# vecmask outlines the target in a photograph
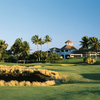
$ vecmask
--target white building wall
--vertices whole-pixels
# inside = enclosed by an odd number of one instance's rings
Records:
[[[54,52],[60,55],[61,57],[63,54],[63,58],[66,59],[66,55],[68,55],[74,51],[75,50],[69,50],[67,53],[65,49],[62,53],[62,50],[59,51],[61,52],[56,52],[56,50],[51,51],[49,52]]]
[[[66,55],[69,55],[72,51],[70,49],[70,52],[66,52],[66,51],[65,49],[63,53],[60,49],[60,52],[55,52],[61,56],[63,55],[64,57],[64,59],[66,59]]]

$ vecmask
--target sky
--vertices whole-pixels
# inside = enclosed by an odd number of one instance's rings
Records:
[[[46,35],[48,35],[52,38],[52,42],[49,43],[49,48],[55,47],[59,48],[63,47],[68,39],[72,41],[74,46],[78,49],[80,48],[80,42],[79,42],[83,36],[94,37],[98,37],[96,38],[100,39],[100,0],[0,0],[0,40],[2,40],[7,41],[5,42],[9,44],[8,49],[12,46],[14,42],[17,38],[21,38],[29,43],[31,48],[31,52],[33,52],[37,50],[37,46],[31,42],[31,40],[32,36],[36,35],[40,35],[38,36],[43,39]],[[43,47],[43,51],[46,51],[47,49],[47,44],[44,44]],[[40,45],[39,48],[40,49],[41,49]]]

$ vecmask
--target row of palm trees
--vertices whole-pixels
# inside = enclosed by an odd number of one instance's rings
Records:
[[[39,51],[38,44],[41,46],[41,54],[42,52],[42,45],[46,43],[47,43],[47,58],[48,56],[48,46],[50,42],[52,42],[51,36],[50,38],[49,35],[46,35],[43,40],[41,37],[40,39],[38,35],[34,35],[31,39],[32,42],[37,45],[37,51]],[[41,55],[42,57],[42,54]]]
[[[92,37],[84,36],[83,38],[82,36],[82,41],[80,41],[81,48],[79,49],[83,49],[84,51],[84,49],[88,50],[89,49],[93,51],[98,51],[98,50],[100,47],[100,40],[98,38],[94,37]]]
[[[3,56],[3,61],[4,63],[4,55],[6,52],[7,51],[8,55],[11,54],[13,54],[17,59],[17,63],[18,61],[18,56],[22,56],[24,60],[24,64],[25,62],[25,58],[28,58],[29,53],[30,49],[30,46],[28,42],[26,41],[22,41],[22,38],[20,39],[21,38],[17,38],[14,43],[11,47],[10,49],[11,50],[6,50],[8,46],[8,45],[5,41],[1,40],[0,41],[0,58],[2,58]],[[37,51],[39,51],[38,44],[41,45],[41,52],[42,50],[42,45],[46,43],[47,43],[47,57],[48,55],[48,44],[52,41],[51,37],[48,36],[50,35],[46,35],[43,40],[41,37],[40,39],[38,35],[33,35],[35,36],[32,36],[31,40],[33,43],[37,45]],[[42,58],[42,53],[41,56]],[[39,55],[38,56],[39,58]]]

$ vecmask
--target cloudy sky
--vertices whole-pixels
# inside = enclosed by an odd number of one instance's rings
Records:
[[[32,44],[31,40],[32,36],[37,35],[39,35],[39,37],[43,38],[47,35],[48,35],[52,38],[52,42],[49,44],[49,48],[56,47],[60,48],[65,45],[65,43],[69,38],[73,43],[73,45],[77,48],[81,47],[79,42],[83,36],[93,37],[94,36],[100,39],[100,0],[0,0],[0,39],[5,40],[8,45],[9,45],[8,49],[12,46],[14,42],[17,38],[21,38],[29,43],[32,50],[35,51],[37,50],[37,46],[34,44]],[[47,44],[43,45],[43,48],[44,52],[47,48]]]

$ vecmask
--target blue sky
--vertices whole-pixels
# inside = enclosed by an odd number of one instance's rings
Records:
[[[48,35],[52,38],[52,42],[49,44],[49,48],[56,47],[60,48],[65,45],[65,43],[68,39],[68,38],[72,41],[74,46],[77,48],[81,47],[79,42],[83,36],[93,37],[94,36],[100,39],[100,0],[0,0],[0,39],[5,40],[7,44],[8,42],[9,47],[8,48],[12,47],[11,46],[17,38],[23,38],[23,41],[27,41],[29,43],[32,50],[35,51],[37,50],[37,46],[34,44],[32,44],[31,40],[32,36],[37,35],[39,35],[39,37],[43,38],[47,35]],[[47,44],[43,45],[43,48],[44,52],[47,48]]]

